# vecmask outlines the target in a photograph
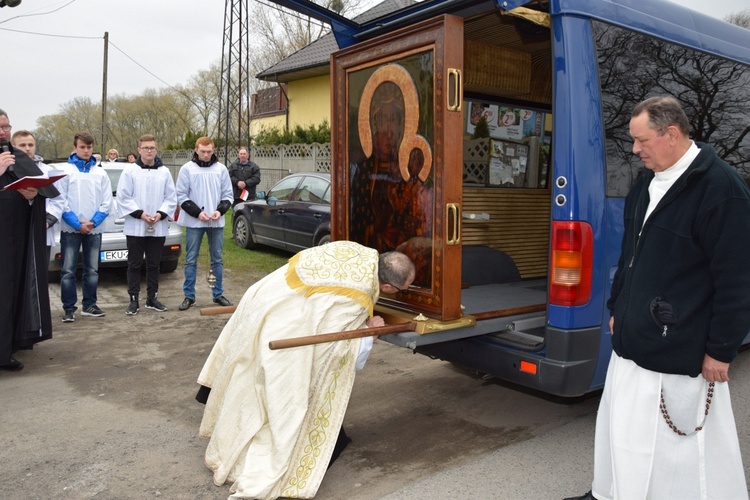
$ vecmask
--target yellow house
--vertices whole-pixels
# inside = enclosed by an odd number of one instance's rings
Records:
[[[328,33],[257,75],[256,78],[276,84],[272,87],[261,91],[253,96],[253,102],[250,127],[250,134],[254,136],[264,128],[291,129],[298,125],[306,128],[311,125],[320,125],[325,119],[330,125],[330,54],[340,49],[333,33]],[[413,0],[386,0],[354,18],[356,22],[364,23],[415,3]]]

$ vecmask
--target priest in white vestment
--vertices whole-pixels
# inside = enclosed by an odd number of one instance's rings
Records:
[[[405,254],[390,252],[380,255],[374,250],[352,242],[340,241],[302,251],[290,259],[289,263],[250,287],[218,339],[198,379],[198,383],[210,389],[200,429],[201,436],[210,438],[205,457],[206,465],[214,472],[214,483],[220,485],[232,480],[232,498],[274,499],[280,497],[313,498],[324,476],[341,427],[354,379],[355,367],[363,339],[354,339],[273,351],[268,348],[268,341],[384,325],[381,317],[373,317],[373,307],[380,293],[394,293],[409,287],[414,279],[414,266]]]
[[[622,250],[609,301],[613,350],[596,423],[594,478],[591,491],[581,498],[636,500],[747,499],[748,494],[728,385],[729,366],[750,328],[750,261],[745,254],[750,242],[750,190],[734,169],[720,158],[711,146],[690,140],[690,123],[678,101],[670,97],[654,97],[636,105],[629,124],[634,150],[646,166],[626,198],[624,215],[625,227]]]

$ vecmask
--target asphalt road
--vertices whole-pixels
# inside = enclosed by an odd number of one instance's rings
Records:
[[[161,497],[173,499],[217,499],[229,496],[229,485],[215,486],[202,460],[206,442],[197,435],[203,407],[194,401],[197,374],[228,317],[199,315],[197,308],[180,313],[182,273],[163,275],[159,297],[170,309],[165,314],[143,309],[136,317],[124,316],[127,300],[124,270],[103,270],[98,303],[108,314],[103,318],[77,318],[74,323],[62,324],[58,285],[51,285],[55,338],[17,356],[27,367],[20,373],[0,372],[0,464],[0,499],[117,499]],[[592,475],[593,437],[598,394],[575,400],[558,400],[492,381],[485,381],[448,364],[378,341],[364,371],[358,375],[344,425],[353,441],[329,471],[316,498],[326,499],[556,499],[588,491]],[[742,353],[730,371],[733,400],[746,471],[750,471],[750,364],[748,353]],[[237,274],[225,272],[226,295],[235,302],[258,276]],[[210,305],[210,290],[199,282],[198,307]]]

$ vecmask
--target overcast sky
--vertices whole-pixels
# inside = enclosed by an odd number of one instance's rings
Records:
[[[223,32],[224,0],[23,0],[17,8],[0,8],[0,41],[5,67],[21,68],[25,76],[8,78],[5,71],[0,71],[0,107],[8,113],[15,130],[35,127],[38,116],[57,113],[60,105],[77,97],[87,97],[100,102],[102,95],[103,38],[105,31],[109,33],[110,45],[108,65],[108,95],[123,94],[135,95],[148,88],[161,88],[166,86],[160,79],[171,85],[186,83],[199,70],[208,68],[211,63],[220,60]],[[750,8],[750,0],[673,0],[678,3],[719,18]],[[380,0],[370,0],[373,5]]]

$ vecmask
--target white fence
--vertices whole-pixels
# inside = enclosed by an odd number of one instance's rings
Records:
[[[261,167],[261,182],[257,189],[267,191],[279,180],[290,173],[305,172],[330,172],[331,164],[331,151],[330,144],[294,144],[290,145],[250,147],[250,159]],[[180,167],[191,159],[193,155],[193,150],[166,150],[159,153],[161,160],[170,170],[175,180]],[[237,148],[229,148],[228,161],[224,156],[224,149],[217,150],[217,156],[220,162],[228,166],[237,159]]]

